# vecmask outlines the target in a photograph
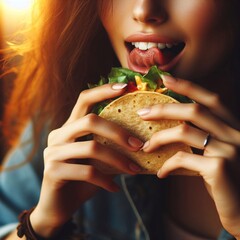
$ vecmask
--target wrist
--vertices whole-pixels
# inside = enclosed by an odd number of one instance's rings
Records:
[[[53,222],[49,221],[49,219],[45,213],[43,217],[41,213],[39,214],[36,208],[30,215],[29,217],[32,228],[36,235],[40,236],[43,238],[52,238],[58,234],[62,227],[62,225],[55,225]]]
[[[74,224],[70,221],[60,226],[56,226],[49,224],[45,221],[43,220],[41,221],[39,217],[34,210],[34,208],[32,208],[32,209],[28,211],[26,210],[21,213],[19,217],[20,223],[17,228],[17,233],[18,237],[23,238],[29,240],[44,240],[48,239],[55,240],[67,239],[68,237],[73,235],[75,227],[75,224]]]

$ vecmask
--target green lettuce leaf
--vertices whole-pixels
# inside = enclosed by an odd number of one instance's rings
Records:
[[[99,82],[96,84],[88,84],[88,87],[91,88],[95,87],[100,86],[107,83],[127,83],[131,81],[135,83],[135,76],[139,76],[140,77],[142,82],[146,82],[148,87],[149,91],[154,91],[158,88],[160,87],[164,88],[164,84],[162,82],[162,75],[170,75],[170,73],[162,71],[156,66],[152,66],[146,74],[144,75],[126,68],[117,67],[113,67],[107,77],[105,77],[101,76]],[[182,103],[190,103],[194,102],[190,99],[186,97],[176,93],[171,90],[168,89],[162,93],[166,95],[167,95],[177,100]],[[103,110],[105,106],[109,104],[112,100],[107,100],[100,103],[96,106],[94,107],[93,112],[97,114],[98,114]]]

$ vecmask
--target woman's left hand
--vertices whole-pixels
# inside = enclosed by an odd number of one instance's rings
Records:
[[[240,143],[240,123],[223,105],[217,95],[191,82],[181,79],[165,76],[164,83],[166,87],[178,93],[188,97],[196,102],[191,104],[165,104],[148,107],[138,112],[143,120],[149,120],[170,119],[183,120],[185,123],[173,128],[167,129],[154,134],[150,140],[143,147],[143,152],[152,152],[162,145],[174,142],[183,142],[195,148],[204,150],[202,155],[179,152],[166,161],[158,173],[158,177],[162,178],[167,176],[173,171],[180,168],[196,171],[202,176],[206,184],[208,190],[216,205],[219,216],[224,228],[236,238],[240,240]],[[209,140],[206,145],[206,139]]]

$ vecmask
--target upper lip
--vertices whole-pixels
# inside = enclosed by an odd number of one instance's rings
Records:
[[[181,42],[181,41],[168,37],[164,36],[160,36],[156,34],[155,34],[138,33],[131,35],[126,38],[125,41],[126,42],[130,43],[133,42],[145,42],[162,43],[166,43],[173,44]]]

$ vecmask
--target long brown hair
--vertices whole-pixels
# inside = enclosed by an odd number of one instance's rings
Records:
[[[22,60],[17,78],[14,82],[13,92],[5,110],[3,126],[4,126],[5,138],[10,140],[11,146],[17,139],[23,127],[29,119],[33,119],[36,139],[40,132],[47,123],[49,130],[56,128],[62,125],[69,115],[73,107],[80,92],[87,87],[87,82],[94,82],[98,80],[100,75],[105,75],[110,70],[111,66],[116,66],[118,63],[110,44],[107,35],[102,26],[98,14],[98,0],[73,0],[69,1],[53,0],[35,0],[32,24],[24,42],[18,48],[19,52],[22,56]],[[234,8],[226,12],[232,12],[235,7],[239,10],[239,0],[234,0],[230,3],[222,0],[223,7],[227,7]]]
[[[69,115],[73,107],[80,92],[87,87],[87,82],[96,82],[101,74],[106,74],[112,65],[116,64],[116,59],[106,34],[102,26],[98,16],[97,2],[93,0],[73,0],[69,1],[49,0],[36,1],[34,8],[32,24],[24,43],[18,48],[23,56],[19,73],[17,78],[14,82],[14,86],[12,94],[5,111],[4,122],[5,135],[7,139],[11,139],[11,146],[19,135],[23,127],[30,118],[34,121],[35,136],[38,136],[44,125],[48,124],[50,130],[58,127],[62,125]]]

